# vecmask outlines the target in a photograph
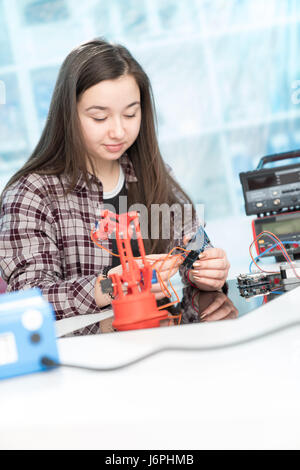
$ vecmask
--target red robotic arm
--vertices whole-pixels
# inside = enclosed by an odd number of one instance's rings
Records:
[[[160,325],[160,321],[168,317],[168,311],[164,310],[158,310],[154,294],[151,292],[152,268],[146,257],[143,241],[140,229],[139,216],[138,212],[132,212],[121,214],[117,214],[104,209],[101,213],[99,223],[92,235],[92,239],[106,239],[115,231],[118,250],[122,267],[122,274],[113,273],[108,277],[111,279],[114,291],[114,299],[112,303],[115,318],[112,326],[118,330],[124,330],[155,327]],[[139,250],[141,256],[142,266],[139,266],[132,253],[131,242],[133,231],[133,225],[136,233]]]

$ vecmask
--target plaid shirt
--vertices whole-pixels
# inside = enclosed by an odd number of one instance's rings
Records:
[[[90,233],[103,207],[103,189],[101,181],[90,174],[91,191],[81,176],[74,190],[65,197],[63,191],[64,179],[55,176],[31,174],[22,178],[5,192],[1,209],[0,228],[0,267],[3,279],[8,283],[8,292],[35,287],[40,288],[43,295],[53,306],[57,320],[80,314],[96,313],[102,310],[97,305],[94,298],[95,283],[97,276],[112,264],[112,255],[96,246],[90,238]],[[132,164],[126,154],[121,157],[120,162],[124,171],[126,188],[128,188],[128,183],[137,181]],[[95,325],[79,330],[77,334],[99,333],[99,325]],[[102,245],[109,249],[111,240],[102,240]]]

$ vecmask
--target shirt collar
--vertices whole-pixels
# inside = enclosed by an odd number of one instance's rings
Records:
[[[126,182],[136,182],[138,181],[134,170],[132,162],[129,158],[127,154],[127,152],[120,157],[120,165],[121,165],[125,175],[125,178]]]

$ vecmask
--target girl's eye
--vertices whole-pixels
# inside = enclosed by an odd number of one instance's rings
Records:
[[[94,121],[98,122],[102,122],[106,120],[108,118],[104,117],[106,118],[100,118],[102,119],[97,118],[93,118]],[[134,115],[125,115],[126,118],[132,118],[136,116],[136,114],[132,114]]]

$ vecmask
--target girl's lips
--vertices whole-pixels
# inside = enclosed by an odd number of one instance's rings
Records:
[[[113,153],[115,152],[119,152],[122,148],[124,144],[122,142],[121,144],[115,145],[105,145],[106,150],[108,150],[108,151]]]

